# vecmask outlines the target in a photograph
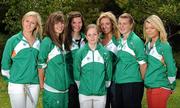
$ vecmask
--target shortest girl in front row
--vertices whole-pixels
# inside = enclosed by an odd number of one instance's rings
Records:
[[[99,36],[99,32],[98,28],[95,24],[91,24],[87,26],[86,33],[86,38],[88,41],[88,43],[77,52],[75,56],[76,59],[74,61],[74,78],[77,85],[79,89],[79,95],[80,107],[83,108],[103,108],[105,107],[106,99],[106,87],[109,87],[111,82],[112,72],[112,64],[110,54],[102,45],[98,43]]]

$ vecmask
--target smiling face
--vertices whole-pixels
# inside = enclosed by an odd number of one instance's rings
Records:
[[[24,19],[22,22],[23,31],[26,32],[33,32],[34,30],[37,26],[37,18],[34,16],[28,16],[25,18]]]
[[[94,45],[97,44],[99,36],[99,34],[96,28],[89,28],[86,34],[86,39],[87,37],[88,42],[90,45]]]
[[[145,31],[148,37],[151,38],[155,38],[159,36],[159,32],[158,31],[151,23],[147,22],[145,22]]]
[[[129,35],[130,31],[131,33],[132,27],[134,25],[131,24],[128,18],[119,18],[118,23],[118,27],[121,34],[125,36]]]
[[[64,23],[60,21],[54,24],[54,31],[57,36],[59,36],[59,34],[61,34],[63,32],[64,28]]]
[[[100,26],[101,30],[104,34],[108,34],[112,32],[112,24],[109,18],[105,17],[101,19],[100,22]]]
[[[82,21],[81,17],[75,17],[74,19],[73,17],[71,24],[73,32],[80,32],[83,24],[82,25]]]

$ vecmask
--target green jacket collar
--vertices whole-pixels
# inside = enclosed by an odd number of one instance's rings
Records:
[[[85,45],[85,47],[87,50],[91,50],[87,42]],[[100,48],[102,45],[98,43],[97,44],[96,49],[95,50],[101,49]]]

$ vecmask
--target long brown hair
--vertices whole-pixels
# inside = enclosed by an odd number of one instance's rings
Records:
[[[71,34],[73,30],[72,31],[72,27],[71,23],[74,17],[75,18],[80,17],[82,21],[82,27],[80,31],[82,33],[84,33],[85,29],[84,19],[82,15],[79,11],[72,11],[68,13],[67,18],[67,27],[66,32],[65,45],[65,49],[69,51],[70,51],[70,48],[72,44],[72,34]]]
[[[64,14],[60,11],[56,11],[58,12],[51,13],[48,18],[45,25],[45,35],[51,38],[55,45],[56,45],[60,48],[62,49],[62,45],[64,42],[64,31],[60,34],[58,35],[60,36],[56,36],[56,34],[54,30],[54,25],[59,22],[65,23]]]

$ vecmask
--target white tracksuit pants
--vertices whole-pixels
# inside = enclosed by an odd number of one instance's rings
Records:
[[[8,88],[8,92],[10,99],[11,103],[11,107],[14,108],[36,108],[38,100],[39,94],[39,84],[20,84],[10,83],[9,81]],[[27,91],[25,89],[25,85],[27,89],[28,89],[31,96],[31,97],[28,94],[27,96]],[[32,102],[30,98],[34,98],[33,99],[33,102]]]
[[[100,96],[88,96],[81,94],[79,94],[79,96],[80,108],[105,108],[106,100],[106,95]]]

